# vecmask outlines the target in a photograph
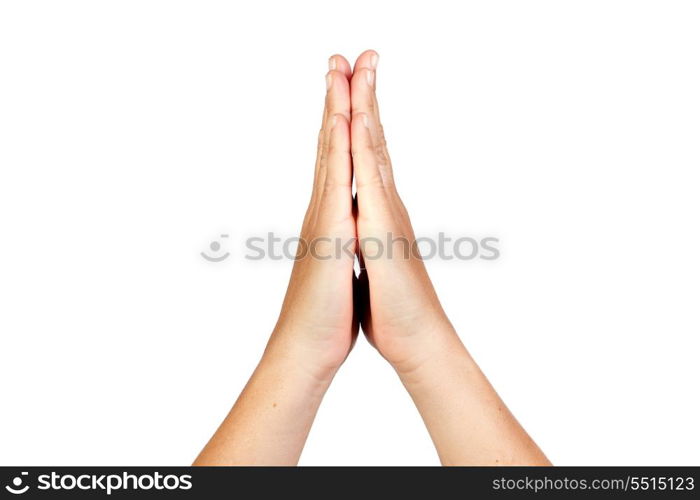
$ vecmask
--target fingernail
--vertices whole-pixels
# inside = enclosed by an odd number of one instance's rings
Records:
[[[337,64],[335,58],[336,57],[331,56],[329,59],[328,63],[329,65],[329,70],[332,71],[336,69]]]
[[[370,60],[370,64],[372,68],[376,69],[376,68],[378,64],[379,55],[376,53],[375,53],[371,56]]]
[[[367,70],[366,76],[368,85],[372,86],[374,81],[374,71],[369,70],[368,72]]]
[[[329,72],[326,76],[326,87],[328,91],[331,88],[332,84],[332,76]]]
[[[369,128],[369,122],[367,114],[362,114],[362,121],[365,127],[368,128]]]

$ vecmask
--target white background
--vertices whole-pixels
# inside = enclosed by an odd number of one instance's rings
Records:
[[[429,261],[428,267],[446,309],[464,341],[513,412],[555,464],[699,464],[700,233],[698,229],[700,165],[700,5],[678,1],[349,2],[9,1],[0,5],[0,464],[189,464],[230,407],[257,362],[278,313],[292,263],[245,261],[243,238],[272,230],[291,237],[299,229],[309,196],[328,56],[338,51],[352,59],[368,47],[381,53],[378,91],[398,185],[419,234],[498,236],[502,257],[494,262]],[[302,457],[302,464],[438,464],[437,457],[415,408],[387,363],[361,339],[326,395]],[[230,258],[215,265],[198,256],[220,233],[229,233]]]

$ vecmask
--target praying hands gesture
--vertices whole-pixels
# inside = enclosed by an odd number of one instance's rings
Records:
[[[300,242],[313,243],[313,253],[296,260],[279,319],[259,364],[225,420],[195,461],[195,465],[296,465],[321,401],[335,374],[352,349],[360,327],[369,341],[395,370],[420,412],[443,465],[549,465],[547,458],[513,417],[469,354],[443,310],[416,247],[411,221],[396,189],[392,167],[380,119],[376,93],[378,54],[370,50],[361,54],[352,68],[346,59],[338,54],[330,57],[325,106],[319,139],[312,195],[301,230]],[[361,271],[358,277],[354,271],[355,254],[360,261]],[[378,242],[388,243],[392,248],[380,248]],[[351,192],[354,177],[357,196]],[[340,246],[351,251],[335,252]]]

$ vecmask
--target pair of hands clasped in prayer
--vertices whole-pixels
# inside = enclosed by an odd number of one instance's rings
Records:
[[[330,57],[323,123],[320,131],[312,197],[302,227],[300,241],[314,242],[314,255],[296,260],[279,319],[260,363],[226,419],[198,457],[195,465],[296,465],[320,402],[335,374],[352,349],[360,325],[369,341],[394,368],[419,410],[444,465],[545,464],[550,463],[511,414],[468,353],[442,309],[422,260],[415,250],[415,238],[407,212],[397,192],[381,123],[375,90],[378,53],[367,50],[358,57],[353,69],[344,57],[337,55]],[[359,277],[354,276],[355,252],[363,264]],[[338,252],[337,242],[349,242],[350,252]],[[355,176],[356,200],[351,190]]]

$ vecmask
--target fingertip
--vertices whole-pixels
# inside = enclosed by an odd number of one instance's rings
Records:
[[[369,125],[369,118],[367,114],[362,112],[353,113],[350,125],[352,140],[351,140],[353,151],[358,151],[369,147],[372,142],[370,135]]]
[[[367,114],[363,112],[358,112],[353,115],[353,122],[357,121],[360,124],[365,128],[369,128],[369,118]]]
[[[352,85],[354,90],[364,92],[373,90],[375,87],[375,78],[376,72],[369,68],[357,68],[353,74],[352,81]]]
[[[343,113],[349,120],[351,104],[350,84],[343,74],[338,70],[331,70],[326,75],[326,104],[328,116],[337,113]]]
[[[377,68],[379,58],[379,54],[374,50],[370,49],[366,50],[360,54],[357,59],[354,68],[354,72],[361,68],[367,68],[373,70]]]
[[[350,124],[347,117],[341,113],[337,113],[331,116],[330,121],[329,139],[331,144],[335,145],[335,149],[343,150],[349,152],[350,146]]]
[[[330,57],[328,62],[330,71],[336,70],[342,74],[348,79],[351,77],[352,73],[351,67],[349,63],[345,57],[339,54],[335,54]]]
[[[348,80],[345,78],[345,74],[336,68],[335,70],[329,70],[326,74],[327,90],[330,90],[333,85],[337,84],[347,88],[348,84]]]
[[[347,117],[343,114],[341,113],[337,113],[333,115],[334,123],[333,121],[334,126],[337,125],[347,125],[348,121]]]
[[[347,118],[343,113],[337,113],[332,116],[331,121],[331,130],[340,131],[349,129],[349,122]]]
[[[372,68],[372,69],[376,69],[378,65],[379,58],[379,54],[375,52],[371,55],[370,60],[370,64]]]

